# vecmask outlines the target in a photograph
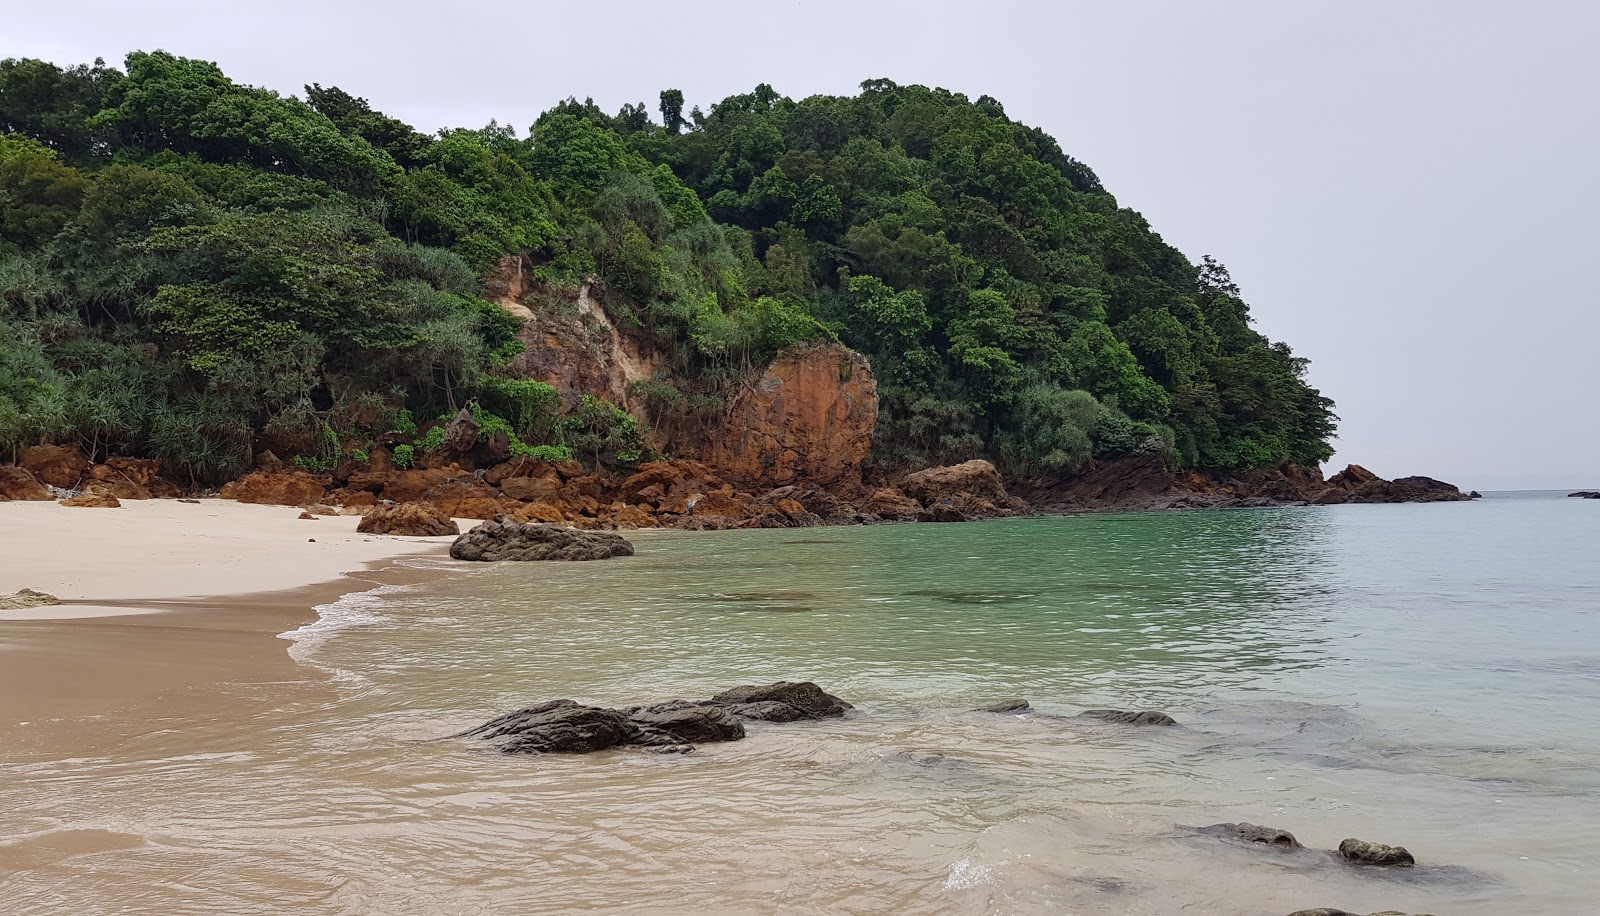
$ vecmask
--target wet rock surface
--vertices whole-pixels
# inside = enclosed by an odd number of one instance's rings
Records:
[[[478,525],[456,539],[450,549],[451,558],[472,561],[592,561],[634,555],[633,545],[620,535],[602,532],[586,531],[550,524],[520,521],[502,515]]]
[[[1379,843],[1365,841],[1354,838],[1346,838],[1339,844],[1338,852],[1343,859],[1354,864],[1387,867],[1411,867],[1416,864],[1413,856],[1406,848]]]
[[[1176,720],[1162,712],[1146,710],[1091,709],[1079,714],[1079,718],[1096,719],[1114,723],[1141,726],[1172,726],[1177,724]]]
[[[1016,698],[1002,701],[977,708],[973,711],[979,712],[1002,713],[1024,713],[1033,711],[1027,699]]]
[[[620,746],[637,746],[663,752],[682,753],[692,751],[694,744],[740,740],[746,737],[744,721],[788,722],[841,716],[852,706],[809,682],[780,682],[768,685],[735,687],[704,701],[677,700],[618,709],[584,705],[569,699],[558,699],[506,714],[454,736],[487,740],[504,753],[588,753]]]
[[[1243,822],[1237,823],[1220,823],[1196,829],[1201,834],[1239,842],[1261,844],[1284,849],[1299,849],[1304,848],[1291,832],[1278,828],[1261,826]]]

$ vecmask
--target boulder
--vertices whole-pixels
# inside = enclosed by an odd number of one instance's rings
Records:
[[[138,459],[121,456],[106,458],[104,463],[90,468],[81,488],[86,492],[123,499],[148,499],[159,495],[166,496],[177,495],[178,490],[169,483],[158,478],[159,462],[153,459]]]
[[[1078,718],[1093,718],[1115,723],[1142,726],[1170,726],[1178,724],[1170,715],[1155,711],[1138,711],[1107,709],[1091,709],[1080,714]]]
[[[1008,498],[999,476],[993,464],[986,460],[975,459],[957,465],[927,469],[909,474],[901,480],[900,487],[906,494],[926,505],[941,499],[963,496],[989,499],[998,503]]]
[[[560,476],[551,469],[541,476],[506,477],[499,482],[500,489],[508,496],[514,499],[524,501],[533,501],[550,500],[562,491],[563,482]]]
[[[1409,851],[1402,847],[1364,841],[1353,838],[1346,838],[1339,845],[1339,853],[1345,860],[1354,864],[1393,867],[1410,867],[1415,865],[1415,859]]]
[[[763,686],[741,686],[729,689],[715,695],[711,702],[726,706],[741,716],[766,721],[791,721],[785,718],[774,718],[775,709],[768,704],[780,704],[799,711],[804,718],[816,719],[842,716],[852,705],[826,692],[813,682],[778,682]]]
[[[1328,485],[1344,489],[1355,489],[1366,484],[1380,479],[1375,473],[1359,465],[1350,464],[1346,468],[1326,480]]]
[[[43,484],[63,489],[76,489],[82,481],[91,464],[75,447],[56,445],[40,445],[23,449],[18,459],[18,465],[27,470]]]
[[[454,535],[459,534],[459,527],[455,521],[431,505],[415,503],[375,506],[363,516],[357,528],[358,533],[364,533],[419,537]]]
[[[21,609],[45,606],[53,606],[61,604],[60,599],[52,595],[31,589],[24,588],[10,595],[0,595],[0,610],[8,610]]]
[[[1260,844],[1286,849],[1304,848],[1291,832],[1277,828],[1265,827],[1241,822],[1239,823],[1223,823],[1197,828],[1199,833],[1240,842]]]
[[[504,753],[590,753],[627,743],[638,730],[622,711],[582,705],[568,699],[558,699],[506,714],[460,734],[455,737],[474,737],[492,741]]]
[[[61,506],[74,507],[99,508],[121,508],[121,502],[114,497],[88,493],[81,493],[75,496],[59,501]]]
[[[525,561],[546,560],[595,560],[634,555],[633,545],[621,536],[607,533],[582,531],[548,524],[524,522],[502,515],[475,527],[459,537],[450,547],[450,555],[457,560],[486,561],[511,560]]]
[[[224,498],[246,503],[291,506],[301,506],[323,501],[326,491],[322,481],[308,472],[298,470],[290,472],[253,471],[223,486],[219,495]]]
[[[313,516],[337,516],[341,515],[341,511],[333,506],[320,503],[314,503],[304,507],[304,512]]]
[[[1569,498],[1600,499],[1600,491],[1579,491],[1567,494]]]
[[[21,467],[0,467],[0,501],[49,501],[55,499],[47,488],[29,471]]]
[[[736,715],[727,708],[713,703],[690,703],[683,701],[673,701],[648,707],[635,707],[626,711],[629,721],[643,732],[632,743],[651,744],[685,744],[739,740],[745,737],[745,728]]]
[[[428,491],[416,500],[434,507],[447,517],[460,518],[491,519],[500,514],[515,511],[519,505],[498,490],[487,486],[472,477],[464,477],[450,480]]]

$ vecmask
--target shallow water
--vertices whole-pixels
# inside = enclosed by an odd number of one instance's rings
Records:
[[[39,760],[0,767],[9,874],[0,875],[0,912],[461,913],[631,912],[1280,914],[1310,906],[1457,914],[1585,912],[1600,895],[1600,592],[1600,512],[1581,500],[1491,498],[1478,503],[1133,515],[802,531],[637,534],[638,557],[603,563],[481,566],[423,587],[348,597],[293,637],[293,656],[334,675],[336,692],[236,683],[240,720],[163,722],[105,759]],[[580,758],[501,756],[437,737],[530,702],[561,696],[610,705],[707,695],[728,685],[811,678],[858,707],[844,721],[751,727],[749,739],[674,758],[622,751]],[[1288,854],[1195,836],[1186,827],[1238,819],[1290,829],[1312,850]],[[1422,865],[1399,873],[1345,868],[1325,852],[1348,835],[1409,846]],[[1131,728],[1064,718],[1094,705],[1166,709],[1180,728]],[[1039,713],[1012,717],[964,710],[1020,695]]]

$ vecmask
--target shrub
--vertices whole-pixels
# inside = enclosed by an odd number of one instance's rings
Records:
[[[415,455],[414,446],[407,444],[402,444],[394,447],[393,452],[393,457],[396,467],[403,469],[411,469],[414,465]]]

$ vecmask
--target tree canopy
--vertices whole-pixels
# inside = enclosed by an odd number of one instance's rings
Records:
[[[555,408],[506,371],[517,322],[483,299],[485,277],[505,255],[528,255],[540,282],[557,289],[595,282],[616,316],[675,356],[654,393],[710,411],[742,375],[797,341],[836,337],[870,356],[883,397],[874,460],[885,470],[990,455],[1011,473],[1049,477],[1141,447],[1165,447],[1176,465],[1228,473],[1330,457],[1331,402],[1305,382],[1306,362],[1254,330],[1239,289],[1214,259],[1191,264],[1043,131],[1010,120],[997,100],[873,79],[856,95],[788,99],[766,84],[686,114],[681,90],[659,91],[659,124],[642,101],[609,116],[591,101],[562,100],[525,131],[496,124],[424,135],[341,88],[309,84],[302,99],[234,83],[213,63],[138,51],[118,68],[6,59],[0,72],[0,448],[75,440],[94,453],[154,454],[209,480],[239,471],[262,434],[288,430],[320,443],[326,431],[357,439],[470,403],[504,411],[533,446],[622,441],[621,420],[599,404],[575,405],[572,423],[532,416]]]

